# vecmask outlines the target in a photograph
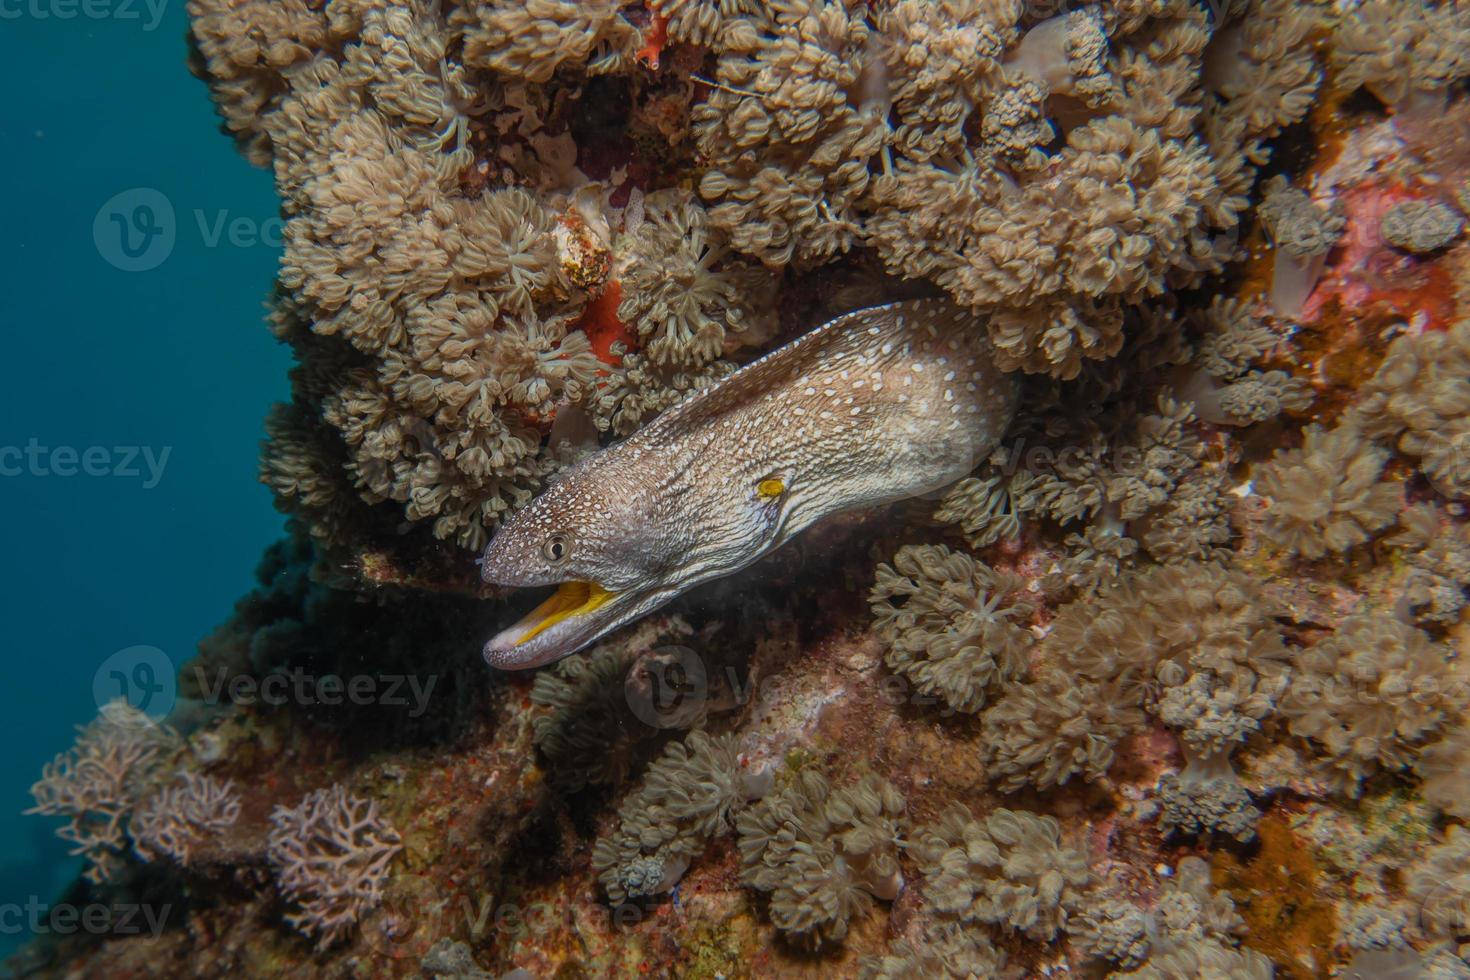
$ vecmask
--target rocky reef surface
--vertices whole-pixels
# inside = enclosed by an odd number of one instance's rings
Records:
[[[22,975],[357,977],[1470,977],[1470,683],[1464,615],[1470,579],[1470,343],[1464,213],[1470,206],[1470,7],[1450,1],[1109,0],[1086,6],[991,0],[545,0],[384,4],[365,0],[190,0],[192,61],[244,155],[274,171],[287,227],[269,326],[297,355],[292,401],[271,413],[261,468],[291,526],[261,562],[258,584],[180,674],[181,704],[164,720],[114,702],[41,774],[34,805],[87,862],[69,901],[171,909],[154,935],[97,930],[36,940],[9,964]],[[833,314],[889,299],[932,293],[973,309],[1002,366],[1025,376],[1020,415],[999,450],[944,496],[831,520],[762,562],[537,673],[492,674],[478,648],[525,603],[479,584],[472,551],[565,465]]]

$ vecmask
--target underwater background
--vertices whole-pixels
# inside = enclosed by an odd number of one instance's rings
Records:
[[[18,976],[500,977],[1470,978],[1470,252],[1470,4],[1450,0],[450,0],[0,0],[5,79],[7,379],[0,454],[12,636],[0,933]]]
[[[263,327],[264,303],[280,250],[278,206],[268,174],[245,163],[220,136],[207,93],[188,76],[184,3],[110,4],[88,17],[80,7],[8,5],[0,22],[0,141],[6,161],[3,322],[7,379],[0,394],[1,444],[30,455],[6,457],[0,499],[8,514],[4,595],[9,673],[1,720],[5,750],[0,769],[0,904],[56,900],[82,865],[49,830],[23,814],[40,767],[97,712],[112,669],[132,678],[139,665],[178,668],[250,583],[261,549],[278,535],[282,522],[255,476],[264,412],[285,390],[289,357]],[[162,200],[155,237],[131,228],[128,257],[117,225],[107,217]],[[0,928],[0,946],[8,955],[28,933]]]

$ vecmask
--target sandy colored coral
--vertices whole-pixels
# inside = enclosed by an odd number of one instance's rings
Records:
[[[1189,835],[1206,835],[1217,833],[1245,842],[1256,836],[1255,825],[1260,814],[1230,763],[1228,752],[1218,751],[1202,754],[1196,751],[1186,751],[1186,767],[1178,775],[1168,774],[1160,778],[1157,790],[1160,807],[1159,825],[1162,829]]]
[[[1083,906],[1085,890],[1091,878],[1085,853],[1062,842],[1059,824],[1054,818],[1021,810],[997,809],[978,819],[958,803],[945,810],[935,822],[916,829],[914,836],[914,854],[924,873],[924,896],[941,915],[966,923],[981,922],[1004,926],[1038,940],[1052,939]]]
[[[1206,309],[1199,311],[1194,317],[1202,334],[1195,352],[1195,360],[1204,371],[1216,378],[1233,379],[1243,374],[1268,351],[1282,341],[1281,337],[1254,313],[1249,303],[1217,295]]]
[[[1278,450],[1269,462],[1256,468],[1255,491],[1270,502],[1265,521],[1271,543],[1283,551],[1315,560],[1331,552],[1340,554],[1362,544],[1393,521],[1399,508],[1399,486],[1380,479],[1388,454],[1371,443],[1355,425],[1345,423],[1329,431],[1316,424],[1306,428],[1301,449]]]
[[[636,325],[647,358],[660,364],[699,366],[715,359],[742,333],[761,340],[774,334],[776,295],[770,290],[767,274],[727,248],[723,234],[710,227],[705,209],[686,192],[657,191],[643,199],[641,223],[627,232],[620,247],[625,257],[619,266],[623,292],[617,315],[625,323]]]
[[[1184,743],[1200,754],[1225,752],[1256,729],[1274,707],[1288,679],[1288,654],[1271,617],[1273,606],[1250,577],[1214,564],[1185,563],[1148,568],[1125,578],[1095,598],[1062,605],[1041,648],[1042,670],[1031,681],[1014,687],[982,714],[983,745],[988,768],[1004,790],[1028,783],[1044,789],[1080,773],[1094,780],[1111,766],[1114,745],[1124,734],[1141,726],[1147,711],[1178,730]]]
[[[639,789],[625,799],[619,811],[617,831],[599,839],[593,850],[592,865],[611,903],[668,892],[709,839],[732,830],[736,810],[764,793],[766,779],[743,768],[735,741],[731,736],[712,737],[696,730],[683,741],[669,744],[662,757],[650,766]]]
[[[1280,705],[1293,733],[1311,738],[1326,758],[1336,783],[1346,792],[1357,795],[1361,781],[1381,768],[1393,771],[1407,766],[1420,746],[1466,705],[1469,690],[1461,673],[1443,648],[1418,629],[1387,616],[1364,613],[1345,618],[1332,634],[1298,655],[1292,687]]]
[[[859,980],[905,980],[916,976],[931,977],[937,980],[992,980],[999,977],[1005,964],[1005,954],[995,949],[986,935],[976,928],[949,923],[928,928],[919,940],[897,939],[886,955],[865,956],[859,966]]]
[[[1033,638],[1024,625],[1034,606],[1019,595],[1024,585],[1020,579],[995,572],[962,553],[953,552],[942,546],[905,546],[894,556],[893,565],[880,564],[869,600],[874,610],[878,631],[888,647],[885,657],[888,666],[910,679],[921,694],[937,695],[955,710],[974,713],[984,706],[988,692],[1018,677],[1026,667],[1026,655]]]
[[[1442,737],[1421,747],[1413,764],[1415,772],[1422,781],[1421,791],[1426,801],[1445,813],[1463,819],[1470,818],[1470,726],[1463,714]]]
[[[871,32],[862,4],[791,0],[766,6],[749,20],[751,29],[730,40],[731,47],[721,57],[714,77],[718,85],[692,115],[699,149],[713,164],[700,179],[699,192],[710,204],[710,220],[729,235],[733,247],[772,264],[821,263],[849,249],[861,228],[858,208],[869,183],[868,164],[882,144],[886,132],[879,114],[849,103],[847,92],[862,90],[863,56]]]
[[[834,788],[820,772],[804,768],[792,783],[736,815],[742,883],[770,894],[770,919],[782,933],[811,946],[844,939],[851,919],[870,908],[874,899],[892,900],[903,884],[897,860],[905,800],[891,784],[877,776],[868,776],[851,785]]]
[[[1369,436],[1391,440],[1398,451],[1419,459],[1419,466],[1441,492],[1456,499],[1470,496],[1470,356],[1470,320],[1455,323],[1447,332],[1432,332],[1396,337],[1377,371],[1364,387],[1356,410]]]
[[[498,0],[494,2],[454,7],[450,23],[463,33],[465,63],[537,84],[548,82],[562,65],[584,67],[592,75],[622,68],[637,47],[638,31],[621,15],[626,0],[525,0]]]
[[[1330,50],[1336,85],[1345,90],[1366,87],[1385,104],[1398,109],[1409,108],[1424,100],[1431,107],[1453,82],[1470,74],[1470,57],[1465,53],[1470,42],[1470,12],[1457,0],[1367,0],[1354,6],[1336,25]]]
[[[1068,923],[1068,930],[1075,945],[1089,956],[1109,960],[1125,968],[1132,968],[1147,959],[1150,948],[1149,934],[1154,928],[1148,914],[1135,904],[1117,899],[1104,899],[1088,903],[1083,911]]]
[[[1470,923],[1470,831],[1458,824],[1446,828],[1442,839],[1428,850],[1421,861],[1407,871],[1406,892],[1420,905],[1422,925],[1434,932],[1450,936],[1462,934]]]
[[[1457,211],[1445,204],[1426,200],[1414,200],[1399,203],[1385,213],[1380,225],[1380,232],[1384,241],[1395,247],[1414,254],[1432,253],[1447,246],[1459,236],[1464,228],[1464,219]]]
[[[1401,605],[1410,611],[1420,625],[1452,626],[1459,621],[1467,599],[1465,590],[1470,584],[1470,526],[1460,521],[1450,520],[1441,508],[1429,503],[1420,503],[1404,508],[1399,515],[1401,531],[1388,540],[1402,550],[1409,570],[1404,584]]]

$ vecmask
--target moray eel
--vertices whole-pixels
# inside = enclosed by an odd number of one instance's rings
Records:
[[[1018,383],[994,366],[983,323],[942,300],[917,300],[867,309],[840,316],[680,403],[627,439],[571,466],[538,497],[504,523],[480,559],[482,578],[489,583],[523,587],[558,585],[555,594],[485,644],[484,657],[493,668],[516,669],[540,666],[577,651],[612,630],[649,613],[689,588],[746,567],[824,516],[928,493],[962,478],[998,443],[1015,411]]]

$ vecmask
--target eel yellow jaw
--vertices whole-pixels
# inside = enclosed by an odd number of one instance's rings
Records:
[[[486,658],[494,664],[507,667],[529,667],[544,662],[541,648],[559,646],[548,633],[582,632],[586,624],[586,619],[618,595],[594,582],[570,581],[559,584],[555,593],[537,606],[526,616],[491,639],[485,648]],[[554,659],[557,654],[545,659]]]

